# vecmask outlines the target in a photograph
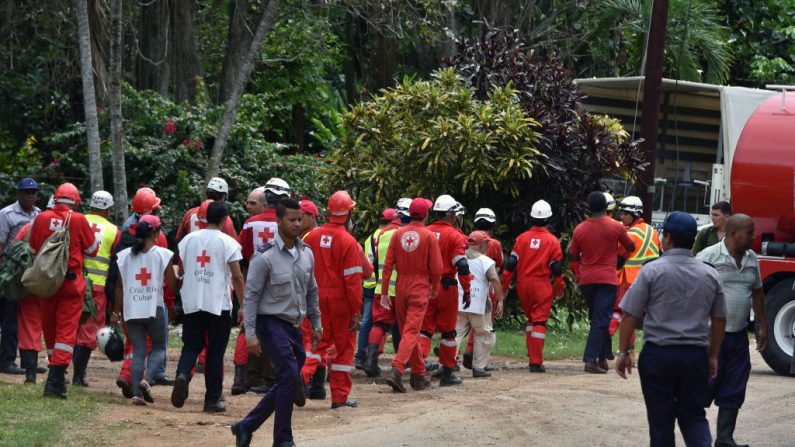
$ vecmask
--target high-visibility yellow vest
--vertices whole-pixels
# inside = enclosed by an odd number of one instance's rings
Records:
[[[659,236],[652,226],[647,224],[640,218],[635,224],[630,227],[627,232],[629,236],[634,242],[636,249],[632,254],[625,262],[623,267],[619,272],[619,278],[621,282],[625,282],[629,284],[633,283],[644,263],[660,256],[660,247]]]
[[[100,246],[97,255],[93,257],[84,256],[84,270],[94,285],[105,286],[112,253],[112,246],[116,239],[118,232],[118,228],[102,216],[91,214],[84,215],[95,232],[95,236],[100,239]]]
[[[365,252],[368,257],[373,256],[378,262],[377,269],[372,276],[364,281],[364,288],[375,288],[375,297],[382,295],[382,276],[383,266],[385,262],[389,243],[396,230],[393,229],[384,232],[382,229],[377,229],[365,242]],[[396,270],[393,270],[392,275],[390,279],[388,296],[395,296],[395,287],[397,276]],[[376,254],[372,254],[372,246],[375,245]],[[375,244],[370,242],[375,240]]]

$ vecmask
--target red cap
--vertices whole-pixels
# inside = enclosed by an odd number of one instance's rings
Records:
[[[381,214],[380,220],[384,221],[389,220],[394,220],[397,216],[397,211],[393,208],[388,208],[384,210],[383,210]]]
[[[161,225],[161,221],[159,217],[154,215],[144,215],[139,219],[138,224],[145,223],[146,223],[150,226],[155,229],[159,229]]]
[[[431,208],[433,206],[433,202],[427,199],[423,198],[414,198],[409,207],[409,212],[410,216],[415,217],[426,217],[428,212]]]
[[[468,243],[469,241],[469,245],[478,245],[489,240],[488,234],[482,231],[473,231],[469,236]]]
[[[316,205],[310,200],[302,200],[299,202],[301,213],[304,214],[309,214],[315,217],[319,217],[319,211]]]

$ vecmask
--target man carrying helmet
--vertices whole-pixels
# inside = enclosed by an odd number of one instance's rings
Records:
[[[356,204],[346,191],[337,191],[330,197],[327,209],[330,214],[328,222],[310,233],[304,241],[311,249],[315,259],[315,277],[317,281],[323,333],[322,339],[315,349],[307,353],[307,360],[302,369],[304,383],[308,383],[310,378],[315,374],[318,364],[325,364],[329,348],[333,343],[337,353],[330,366],[330,384],[332,399],[331,408],[356,407],[358,402],[348,398],[351,388],[350,374],[353,368],[356,332],[359,327],[359,320],[362,303],[362,275],[363,271],[361,248],[355,238],[348,231],[352,224],[351,217]]]
[[[635,247],[635,251],[626,251],[623,246],[618,247],[619,258],[623,260],[623,264],[618,270],[618,285],[617,296],[609,329],[611,338],[620,326],[622,315],[619,305],[624,295],[635,280],[642,266],[647,262],[660,257],[660,244],[659,235],[653,227],[645,222],[642,217],[643,211],[643,202],[638,196],[627,196],[619,203],[620,220],[627,228],[627,232]],[[630,356],[634,361],[634,345],[635,337],[633,333],[630,343]]]
[[[207,227],[206,216],[206,206],[205,208],[204,217],[198,216],[201,206],[192,208],[185,213],[177,230],[176,237],[178,243],[185,235]],[[226,202],[228,197],[229,188],[227,182],[223,179],[219,177],[214,177],[209,182],[206,191],[207,200]],[[232,218],[226,220],[225,226],[223,232],[233,238],[237,239],[237,235]]]
[[[430,351],[431,339],[437,328],[441,333],[439,356],[442,367],[440,386],[460,385],[463,381],[453,373],[456,363],[457,346],[456,341],[456,329],[459,299],[457,286],[460,282],[463,293],[463,307],[468,308],[470,300],[470,285],[472,276],[470,272],[466,254],[469,239],[460,231],[460,222],[463,218],[463,207],[449,195],[440,195],[433,204],[436,220],[426,228],[437,237],[443,265],[442,276],[437,298],[429,302],[422,327],[420,341],[423,353],[426,359]]]
[[[74,211],[80,205],[80,195],[76,187],[70,183],[64,183],[57,188],[54,194],[55,202],[54,208],[40,213],[35,219],[31,227],[30,245],[34,256],[52,233],[65,227],[69,234],[69,253],[67,273],[63,283],[57,292],[49,299],[42,301],[41,307],[44,336],[50,358],[50,368],[44,391],[45,396],[67,398],[65,371],[71,360],[76,342],[78,325],[82,312],[86,284],[83,275],[83,255],[96,256],[100,243],[84,215]]]
[[[93,297],[97,311],[96,319],[89,319],[79,327],[77,337],[77,345],[73,354],[73,363],[74,367],[72,385],[79,386],[88,386],[85,377],[87,365],[92,352],[97,348],[96,335],[98,329],[105,326],[105,314],[107,302],[105,291],[105,286],[113,250],[120,239],[121,234],[117,227],[108,220],[114,202],[113,197],[108,191],[96,191],[92,196],[89,206],[90,210],[86,217],[96,238],[99,242],[99,250],[96,256],[85,256],[83,265],[85,273],[91,281]]]
[[[546,325],[554,299],[560,299],[564,292],[564,283],[562,263],[562,252],[559,239],[548,231],[547,226],[552,210],[548,202],[540,200],[533,204],[531,211],[532,228],[519,235],[508,259],[505,264],[502,281],[503,288],[507,294],[513,275],[517,275],[517,294],[527,319],[526,332],[526,340],[529,362],[529,372],[534,373],[544,373],[543,352],[547,329]],[[550,280],[551,276],[555,281],[554,291]]]

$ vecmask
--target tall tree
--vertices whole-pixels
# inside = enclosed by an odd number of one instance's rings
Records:
[[[110,0],[111,39],[110,54],[110,88],[109,92],[112,159],[113,183],[115,199],[115,213],[117,222],[125,220],[128,215],[126,181],[125,152],[123,145],[123,121],[121,103],[121,90],[123,38],[123,22],[122,18],[123,0]]]
[[[250,25],[252,17],[251,10],[248,0],[232,0],[229,9],[229,20],[227,46],[221,74],[221,82],[219,83],[218,102],[222,103],[228,100],[237,75],[250,47],[253,34]]]
[[[269,0],[263,11],[259,21],[247,55],[242,64],[230,92],[226,107],[212,150],[208,165],[206,176],[207,181],[219,173],[224,150],[234,121],[239,104],[255,62],[259,55],[262,45],[276,18],[276,13],[280,0]]]
[[[186,101],[191,102],[195,99],[197,83],[196,78],[201,74],[200,69],[199,59],[194,38],[193,11],[193,0],[173,0],[170,6],[171,16],[171,26],[169,33],[171,41],[170,66],[173,88],[173,98],[178,102]]]
[[[104,189],[101,158],[99,131],[94,83],[90,31],[87,4],[87,0],[76,0],[76,7],[78,23],[78,31],[82,79],[88,148],[89,167],[91,192]]]

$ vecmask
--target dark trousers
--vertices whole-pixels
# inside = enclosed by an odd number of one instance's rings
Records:
[[[717,377],[709,382],[709,399],[707,406],[714,400],[715,404],[720,408],[733,409],[739,409],[744,401],[751,368],[748,336],[745,330],[738,332],[726,332],[718,356],[718,368]]]
[[[612,349],[611,338],[609,334],[609,327],[612,316],[613,308],[616,300],[617,286],[606,284],[590,284],[581,286],[580,288],[589,310],[590,328],[583,357],[583,361],[587,363],[593,363],[607,358]]]
[[[18,345],[18,301],[0,298],[0,310],[1,314],[0,319],[0,368],[4,368],[15,363]]]
[[[703,405],[708,395],[709,367],[707,348],[694,346],[661,346],[646,342],[638,360],[638,368],[642,390],[647,411],[651,447],[666,447],[675,445],[674,424],[677,420],[687,447],[710,447],[712,440]]]
[[[182,336],[183,346],[177,368],[177,375],[181,374],[190,377],[199,355],[207,340],[207,353],[204,376],[206,388],[205,403],[210,404],[217,402],[221,396],[223,373],[223,357],[229,340],[231,328],[230,311],[223,311],[219,316],[203,311],[199,311],[184,315]]]
[[[396,353],[398,351],[400,342],[401,340],[401,330],[396,321],[396,323],[392,325],[391,331],[392,335],[392,342],[394,350]]]
[[[274,413],[274,443],[293,440],[291,422],[295,394],[300,381],[300,373],[305,361],[305,351],[303,346],[301,329],[275,317],[264,315],[258,315],[256,323],[256,334],[263,348],[268,354],[277,372],[277,382],[270,390],[240,423],[249,431],[254,432]]]
[[[362,361],[366,359],[366,351],[368,343],[370,330],[371,330],[373,322],[372,313],[372,303],[373,303],[375,288],[363,288],[363,307],[358,336],[358,341],[357,350],[355,354],[355,358]]]

